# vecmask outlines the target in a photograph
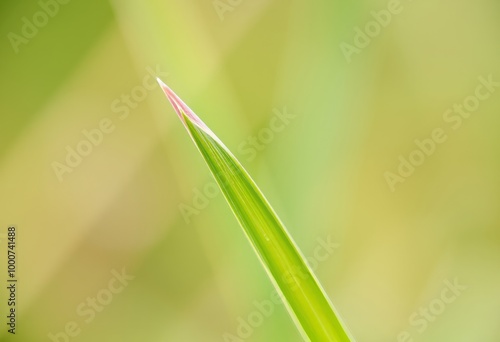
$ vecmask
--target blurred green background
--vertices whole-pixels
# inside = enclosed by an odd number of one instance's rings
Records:
[[[0,263],[5,265],[7,225],[17,225],[19,274],[17,335],[11,337],[2,318],[0,341],[301,341],[283,305],[269,304],[273,288],[222,196],[212,189],[209,171],[155,81],[157,75],[178,93],[242,161],[285,222],[358,342],[421,341],[500,342],[500,155],[499,151],[500,95],[497,86],[457,128],[459,114],[453,113],[454,122],[445,122],[444,112],[475,95],[480,77],[500,80],[500,2],[489,0],[402,1],[394,14],[392,1],[204,0],[87,1],[71,0],[13,1],[0,2],[0,91],[1,97],[0,168]],[[426,140],[440,127],[448,138],[392,190],[386,172],[397,174],[400,161],[418,149],[414,139]],[[1,271],[0,317],[7,316],[5,272]],[[291,118],[278,128],[271,124],[285,112]],[[341,44],[355,46],[356,52],[346,57]],[[451,296],[450,282],[467,287]],[[129,279],[114,280],[125,269]]]

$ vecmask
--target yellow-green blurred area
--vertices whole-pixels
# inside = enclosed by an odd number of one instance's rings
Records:
[[[302,341],[284,306],[271,302],[272,285],[220,193],[214,192],[209,171],[153,77],[160,76],[212,129],[238,157],[262,189],[313,266],[328,295],[358,342],[500,342],[500,87],[500,3],[490,0],[402,0],[393,13],[394,1],[204,0],[146,0],[142,1],[62,0],[21,1],[0,1],[0,318],[0,341],[122,342],[143,341]],[[7,334],[7,226],[17,225],[17,335]],[[442,144],[432,140],[434,130],[441,130]]]

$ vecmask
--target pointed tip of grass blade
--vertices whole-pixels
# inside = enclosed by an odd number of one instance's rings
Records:
[[[189,119],[189,120],[208,132],[211,132],[209,128],[205,124],[181,99],[176,95],[174,91],[167,86],[158,76],[157,81],[166,96],[176,112],[181,121],[186,125],[185,118]]]
[[[171,104],[176,112],[181,121],[191,136],[190,129],[187,122],[188,121],[202,130],[218,143],[221,147],[225,148],[230,155],[233,155],[227,148],[224,144],[212,131],[171,89],[159,78],[157,77],[157,81]]]
[[[179,118],[184,122],[184,119],[181,111],[180,110],[181,107],[177,101],[178,98],[174,92],[158,77],[156,79],[159,85],[176,112]]]
[[[255,250],[278,291],[283,296],[283,300],[295,323],[307,341],[324,341],[347,342],[352,341],[320,284],[278,217],[257,186],[236,158],[208,127],[199,118],[167,85],[157,78],[158,82],[210,169],[217,183],[244,231]],[[288,282],[288,276],[292,276],[294,283]]]

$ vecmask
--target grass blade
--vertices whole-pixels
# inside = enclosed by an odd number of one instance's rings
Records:
[[[305,340],[315,341],[347,342],[354,341],[349,335],[315,276],[294,242],[270,205],[252,179],[234,156],[220,140],[173,91],[158,79],[159,83],[207,164],[226,199],[277,290],[280,294],[289,312]]]

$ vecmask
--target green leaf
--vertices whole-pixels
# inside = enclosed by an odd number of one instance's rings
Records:
[[[242,228],[286,306],[297,327],[306,341],[322,341],[343,342],[354,341],[348,333],[321,286],[285,227],[253,180],[235,157],[221,141],[171,89],[158,79],[160,85],[198,148]]]

